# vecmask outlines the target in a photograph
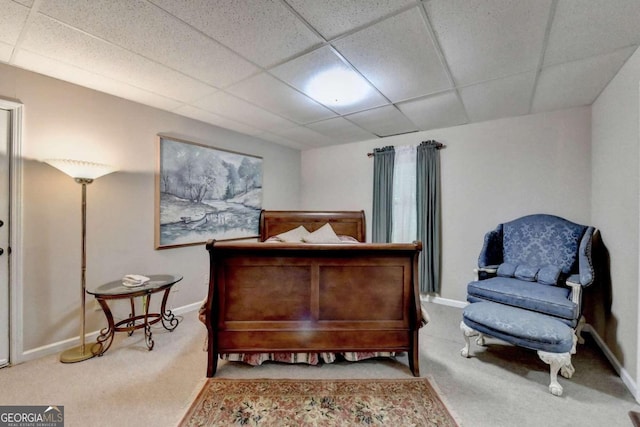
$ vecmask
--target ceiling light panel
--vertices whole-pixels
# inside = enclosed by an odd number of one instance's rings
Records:
[[[451,84],[443,67],[419,10],[414,8],[335,42],[334,45],[341,54],[390,100],[394,102],[422,96],[451,88]]]
[[[296,126],[296,124],[281,117],[224,92],[218,92],[192,103],[193,105],[224,117],[244,123],[261,130],[266,131],[271,131],[288,128]]]
[[[365,25],[415,3],[415,0],[322,0],[288,0],[289,4],[306,20],[328,40],[344,33]]]
[[[367,140],[376,138],[376,136],[357,126],[342,117],[335,118],[307,125],[307,127],[322,134],[327,136],[336,143],[344,143]]]
[[[155,6],[145,1],[135,0],[116,0],[93,2],[64,0],[44,2],[40,9],[42,13],[174,69],[188,70],[187,74],[212,85],[222,87],[242,79],[257,72],[258,68],[213,40],[171,16]]]
[[[378,108],[357,113],[347,116],[348,119],[363,128],[376,135],[381,137],[417,131],[417,127],[393,105],[389,105]]]
[[[476,122],[497,119],[510,116],[529,114],[530,102],[536,75],[534,71],[504,78],[481,83],[459,89],[460,94],[471,122]]]
[[[191,0],[188,7],[174,0],[152,0],[152,2],[202,31],[248,59],[265,68],[321,43],[321,39],[314,33],[285,6],[278,0],[217,0],[213,3],[209,0]]]
[[[545,66],[601,54],[620,48],[640,43],[640,1],[636,0],[590,0],[587,6],[583,0],[561,0],[557,5],[544,60]]]
[[[300,124],[304,124],[333,117],[337,114],[304,95],[270,75],[266,73],[261,73],[242,82],[227,88],[226,91],[246,100],[256,104],[281,115]]]
[[[467,123],[468,121],[464,109],[454,91],[451,91],[440,94],[434,95],[421,99],[398,104],[398,108],[421,130],[427,130],[454,126]]]
[[[549,16],[551,0],[520,1],[504,0],[448,0],[423,2],[428,15],[454,79],[457,85],[465,85],[537,69],[542,50],[546,26]]]
[[[21,46],[22,48],[46,57],[53,58],[72,66],[91,71],[115,80],[125,82],[136,87],[153,92],[162,94],[167,97],[184,102],[189,102],[206,94],[213,90],[210,86],[144,58],[124,49],[95,38],[38,14],[33,21]]]
[[[532,112],[538,112],[591,104],[628,58],[634,51],[636,47],[630,47],[608,54],[548,67],[542,70],[539,77],[533,103]]]
[[[309,83],[317,76],[329,70],[340,70],[347,74],[351,74],[355,73],[352,68],[346,65],[332,50],[329,46],[325,46],[310,53],[283,64],[271,70],[272,74],[314,99],[313,95],[310,91]],[[363,78],[357,77],[367,89],[367,95],[358,101],[347,105],[341,105],[335,102],[331,105],[323,104],[339,114],[346,114],[387,104],[390,103],[386,99],[367,82]],[[343,83],[339,78],[336,83]]]

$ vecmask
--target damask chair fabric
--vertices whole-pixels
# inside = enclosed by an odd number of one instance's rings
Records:
[[[581,314],[581,289],[592,284],[594,279],[593,266],[591,259],[591,243],[594,231],[593,227],[577,224],[557,216],[541,214],[527,216],[502,224],[485,235],[483,247],[478,260],[479,272],[478,280],[469,283],[467,289],[467,299],[470,303],[485,301],[503,304],[551,316],[572,327],[577,327]]]

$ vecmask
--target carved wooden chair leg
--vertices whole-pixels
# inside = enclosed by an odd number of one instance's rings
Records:
[[[583,344],[586,342],[585,341],[581,334],[583,329],[586,324],[585,316],[581,316],[578,322],[578,324],[575,330],[575,335],[577,336],[577,340],[579,344]]]
[[[560,373],[563,377],[568,379],[572,377],[575,372],[575,369],[571,362],[570,358],[568,364],[564,365],[560,368]],[[571,351],[570,349],[570,354],[575,354],[577,345],[580,339],[576,333],[574,333],[573,338],[573,345]],[[583,322],[585,317],[582,317]]]
[[[483,337],[479,332],[474,330],[468,326],[462,321],[460,324],[460,328],[463,333],[465,341],[465,347],[461,351],[461,356],[468,358],[470,354],[470,338],[474,336],[478,336],[477,342],[479,340]],[[479,344],[484,346],[484,341],[483,344]]]
[[[549,391],[556,396],[561,396],[563,392],[563,388],[559,383],[557,379],[558,372],[562,369],[561,373],[564,377],[564,373],[569,371],[569,366],[573,371],[573,367],[571,363],[571,353],[551,353],[542,351],[538,351],[537,353],[541,360],[550,365],[550,378]]]

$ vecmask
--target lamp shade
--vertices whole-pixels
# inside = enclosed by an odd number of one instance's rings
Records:
[[[77,179],[88,179],[92,180],[113,172],[117,169],[113,167],[105,164],[67,159],[46,159],[44,162],[60,170],[70,176]]]

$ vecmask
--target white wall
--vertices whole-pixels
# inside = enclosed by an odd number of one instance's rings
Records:
[[[87,288],[94,288],[102,283],[120,278],[127,273],[150,273],[173,272],[183,274],[185,279],[176,286],[169,303],[174,308],[196,303],[206,296],[209,260],[203,245],[158,251],[154,250],[154,176],[156,161],[156,134],[161,133],[221,148],[263,157],[263,207],[273,209],[298,209],[299,203],[300,151],[291,149],[84,88],[5,65],[0,65],[0,96],[20,100],[24,105],[24,128],[23,151],[24,159],[23,237],[24,241],[23,332],[24,350],[30,350],[78,336],[80,296],[80,211],[81,187],[64,174],[40,161],[47,158],[72,158],[116,165],[120,171],[98,179],[88,187]],[[89,309],[86,331],[93,331],[106,326],[103,313]]]
[[[639,222],[640,218],[639,195],[639,159],[640,111],[639,107],[640,51],[636,51],[597,99],[592,108],[592,142],[593,158],[592,221],[600,230],[610,254],[612,290],[613,299],[611,313],[605,325],[597,325],[598,331],[619,362],[636,384],[640,383],[640,370],[638,366],[638,331],[639,241]]]
[[[591,169],[590,130],[590,107],[582,107],[568,110],[511,118],[337,146],[309,150],[302,153],[302,192],[301,201],[303,209],[365,209],[369,223],[371,218],[373,160],[365,155],[375,147],[416,144],[424,140],[436,139],[448,147],[441,151],[443,256],[441,297],[464,302],[466,295],[466,285],[472,278],[472,270],[476,265],[484,234],[499,223],[527,214],[543,212],[562,216],[576,222],[588,224],[590,220]]]

